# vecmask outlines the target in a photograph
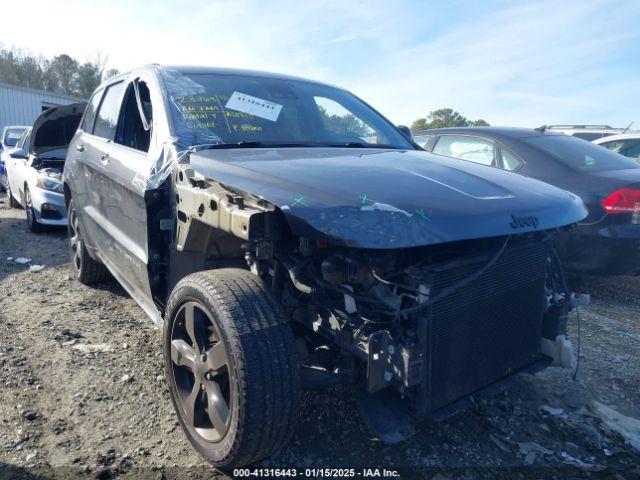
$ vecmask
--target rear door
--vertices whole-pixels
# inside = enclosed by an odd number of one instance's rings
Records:
[[[98,109],[92,132],[84,141],[84,163],[91,176],[91,186],[85,211],[96,231],[94,240],[98,250],[98,255],[112,273],[152,318],[156,319],[157,312],[151,298],[148,270],[148,247],[147,212],[144,194],[151,194],[140,187],[140,179],[146,178],[150,168],[148,153],[151,136],[151,129],[147,122],[142,120],[132,82],[121,81],[108,86]],[[147,111],[145,118],[151,116],[150,98],[146,84],[139,82],[139,92]]]

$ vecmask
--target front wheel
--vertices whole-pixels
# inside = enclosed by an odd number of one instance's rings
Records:
[[[31,197],[29,189],[25,185],[25,208],[27,219],[27,225],[29,230],[34,233],[39,233],[43,231],[43,226],[37,221],[35,211],[33,206]]]
[[[292,331],[286,318],[259,278],[246,270],[236,269],[221,269],[195,273],[184,278],[176,285],[167,304],[164,329],[164,358],[171,397],[180,423],[188,439],[198,452],[217,467],[223,469],[242,467],[271,456],[287,443],[295,427],[299,398],[298,366]]]

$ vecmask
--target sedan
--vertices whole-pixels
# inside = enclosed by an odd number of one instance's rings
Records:
[[[42,113],[36,120],[33,127],[25,132],[19,143],[20,148],[15,148],[9,152],[6,164],[7,191],[10,207],[25,207],[28,229],[35,233],[42,231],[45,226],[67,226],[66,208],[62,185],[62,172],[69,142],[75,133],[86,104],[79,103],[51,108]]]
[[[587,206],[590,215],[571,232],[563,236],[558,248],[567,267],[584,272],[616,274],[640,274],[640,165],[614,152],[577,138],[551,132],[543,128],[533,129],[491,127],[465,127],[427,130],[415,133],[415,141],[426,150],[432,153],[507,170],[538,179],[579,195]]]

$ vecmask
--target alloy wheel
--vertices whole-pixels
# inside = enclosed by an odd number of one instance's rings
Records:
[[[72,261],[77,272],[81,271],[82,265],[82,240],[80,235],[78,214],[75,209],[72,209],[69,216],[68,224],[71,231],[69,237],[70,247],[72,254]]]
[[[31,227],[36,223],[35,214],[33,210],[32,202],[29,189],[27,187],[25,190],[25,207],[27,218],[28,225]]]
[[[235,379],[228,351],[219,327],[210,314],[198,303],[189,300],[178,311],[171,332],[171,365],[178,399],[183,418],[202,439],[208,442],[218,442],[223,439],[229,428],[232,408],[234,401]]]

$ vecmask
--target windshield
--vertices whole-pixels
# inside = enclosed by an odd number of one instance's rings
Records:
[[[351,94],[339,89],[303,81],[231,74],[182,74],[172,70],[163,70],[162,75],[168,94],[172,119],[180,148],[202,145],[249,143],[245,146],[326,146],[373,147],[408,149],[414,148],[408,140],[389,122]]]
[[[638,164],[624,157],[605,148],[580,139],[564,135],[539,135],[541,136],[526,137],[522,140],[536,148],[544,151],[569,167],[576,170],[583,171],[601,171],[616,170],[640,168]]]
[[[4,133],[4,137],[1,142],[7,147],[14,147],[18,142],[22,134],[25,130],[25,128],[7,128]]]

